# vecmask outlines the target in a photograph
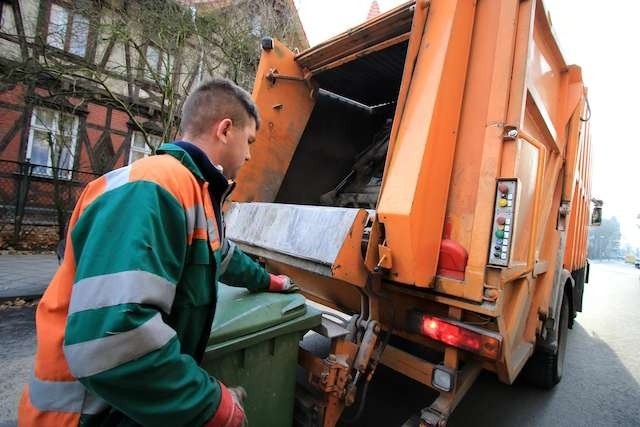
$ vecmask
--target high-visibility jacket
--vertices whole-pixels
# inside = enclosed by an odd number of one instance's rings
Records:
[[[212,201],[207,180],[189,154],[176,144],[165,144],[158,151],[160,155],[149,157],[107,174],[89,184],[82,194],[71,217],[64,260],[42,297],[36,313],[37,343],[33,375],[24,390],[19,407],[18,421],[21,426],[52,426],[124,424],[200,426],[215,414],[220,400],[220,384],[198,366],[209,336],[216,302],[217,280],[255,290],[268,289],[269,277],[266,271],[233,245],[226,244],[219,221],[219,201]]]

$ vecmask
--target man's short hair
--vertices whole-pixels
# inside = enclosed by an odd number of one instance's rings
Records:
[[[198,136],[208,131],[214,123],[227,118],[231,119],[234,125],[242,127],[247,125],[249,118],[255,120],[257,129],[260,124],[258,110],[249,93],[229,80],[220,78],[214,78],[198,86],[186,99],[182,109],[181,126],[183,134],[189,134],[193,136]]]

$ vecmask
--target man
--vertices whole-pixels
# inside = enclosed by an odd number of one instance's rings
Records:
[[[131,165],[111,172],[89,184],[81,196],[71,218],[64,260],[40,302],[36,315],[37,347],[33,376],[24,390],[19,409],[18,424],[45,426],[90,425],[239,426],[244,422],[244,413],[236,392],[214,379],[199,367],[209,335],[216,304],[217,281],[258,291],[289,291],[294,288],[287,276],[272,276],[226,239],[220,206],[232,188],[227,179],[233,179],[242,165],[250,159],[250,147],[260,122],[256,106],[246,92],[226,80],[212,80],[196,89],[184,103],[182,118],[183,141],[161,146],[155,156],[139,160]]]

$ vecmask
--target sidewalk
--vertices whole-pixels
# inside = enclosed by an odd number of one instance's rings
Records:
[[[0,301],[14,299],[19,297],[32,298],[40,297],[49,283],[58,266],[57,258],[55,254],[26,254],[4,255],[0,255]]]

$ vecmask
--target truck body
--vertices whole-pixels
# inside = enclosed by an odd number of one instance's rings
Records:
[[[379,362],[440,392],[440,396],[411,422],[422,425],[442,425],[483,368],[496,373],[501,382],[512,383],[522,371],[543,387],[552,387],[562,376],[567,331],[582,306],[582,294],[589,275],[586,250],[590,210],[590,112],[580,68],[565,63],[541,0],[422,0],[406,3],[318,46],[297,54],[275,40],[265,38],[253,95],[263,117],[248,169],[241,171],[227,216],[228,236],[245,251],[264,260],[271,270],[291,276],[308,299],[352,316],[348,322],[326,318],[321,332],[331,340],[328,354],[319,355],[301,347],[299,362],[307,371],[307,382],[298,395],[301,424],[334,426],[345,407],[357,405]]]

